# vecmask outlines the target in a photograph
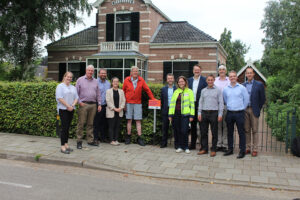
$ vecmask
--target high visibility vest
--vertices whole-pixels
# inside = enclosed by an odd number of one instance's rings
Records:
[[[170,105],[169,108],[169,116],[172,117],[175,113],[176,102],[179,95],[180,93],[181,95],[181,115],[186,116],[194,117],[195,113],[194,96],[193,91],[187,87],[183,90],[180,88],[179,88],[175,90],[171,99]]]

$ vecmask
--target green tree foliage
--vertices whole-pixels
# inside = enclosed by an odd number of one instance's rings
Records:
[[[22,0],[24,1],[16,0],[0,0],[0,39],[8,56],[8,60],[16,65],[15,70],[18,79],[24,79],[28,78],[28,74],[32,74],[32,64],[39,55],[41,50],[39,49],[41,39],[45,37],[55,40],[55,36],[61,36],[68,31],[71,24],[82,22],[78,14],[86,12],[90,15],[91,7],[87,0]]]
[[[245,59],[245,54],[248,52],[249,48],[249,47],[240,40],[238,40],[232,41],[232,32],[229,30],[228,30],[225,28],[223,33],[221,34],[220,39],[219,41],[228,54],[226,65],[229,71],[232,70],[238,71],[246,64]]]
[[[300,119],[299,121],[300,112],[299,108],[300,104],[300,31],[300,0],[273,0],[268,2],[265,12],[264,18],[261,24],[261,29],[265,32],[265,37],[262,41],[265,46],[265,48],[261,64],[262,68],[266,69],[269,75],[267,83],[268,111],[268,117],[276,116],[280,111],[285,113],[295,108],[297,109],[298,120],[297,125],[297,130],[300,131]],[[276,136],[279,133],[283,134],[285,131],[277,131]],[[276,131],[278,126],[271,127]]]

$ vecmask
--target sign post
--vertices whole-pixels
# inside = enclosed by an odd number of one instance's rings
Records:
[[[157,109],[160,109],[161,105],[161,101],[159,100],[149,100],[148,108],[150,109],[154,109],[154,118],[153,129],[153,133],[156,133],[156,115]]]

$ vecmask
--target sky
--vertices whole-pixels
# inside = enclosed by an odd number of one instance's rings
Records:
[[[164,13],[173,21],[187,21],[194,26],[218,40],[225,27],[232,32],[232,40],[239,39],[248,46],[250,46],[250,50],[245,57],[246,61],[250,59],[254,61],[255,60],[261,59],[263,53],[264,47],[261,43],[264,34],[260,27],[261,22],[264,16],[264,10],[269,0],[152,0],[152,3]],[[95,26],[95,21],[96,9],[94,9],[90,16],[82,15],[85,24],[78,24],[74,27],[72,24],[68,33],[63,36],[68,36],[91,26]],[[51,42],[50,40],[44,40],[43,43],[45,45]],[[97,0],[89,0],[90,3],[94,3]]]

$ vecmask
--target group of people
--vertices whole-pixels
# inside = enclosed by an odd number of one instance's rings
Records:
[[[237,126],[239,137],[239,146],[240,150],[237,158],[239,159],[250,153],[253,157],[257,156],[258,138],[258,120],[260,115],[260,111],[265,102],[265,95],[264,86],[261,82],[254,80],[255,73],[253,68],[250,67],[246,69],[246,73],[247,81],[242,85],[237,82],[237,74],[234,70],[229,72],[229,77],[226,76],[227,68],[223,65],[219,66],[219,77],[215,78],[212,74],[205,77],[201,75],[202,67],[196,64],[193,68],[194,76],[187,79],[183,76],[178,77],[177,82],[177,89],[174,85],[174,78],[173,74],[168,74],[166,78],[167,84],[161,91],[163,129],[163,136],[161,145],[161,149],[167,146],[169,124],[171,123],[174,132],[175,148],[177,153],[183,152],[190,153],[190,150],[196,149],[197,133],[197,125],[199,122],[200,130],[200,149],[198,155],[208,154],[208,130],[210,125],[212,136],[212,144],[210,150],[210,156],[215,157],[217,151],[224,151],[224,156],[233,155],[233,143],[234,125]],[[189,124],[191,124],[191,141],[188,147],[188,140]]]
[[[194,65],[193,70],[194,77],[187,78],[179,75],[175,83],[174,74],[167,74],[166,79],[167,85],[161,89],[162,137],[161,148],[167,147],[169,125],[172,124],[174,135],[174,146],[177,153],[183,152],[187,153],[196,148],[197,136],[197,125],[200,125],[200,148],[198,155],[207,154],[209,146],[208,141],[208,130],[210,125],[212,136],[212,144],[210,150],[210,156],[214,157],[217,151],[223,151],[225,156],[233,154],[233,143],[234,123],[238,128],[240,152],[236,158],[242,158],[249,153],[257,157],[258,135],[258,120],[262,106],[265,102],[264,85],[254,79],[255,73],[252,67],[246,68],[247,81],[242,85],[237,82],[237,73],[232,71],[226,76],[226,69],[224,65],[219,66],[219,78],[212,75],[205,77],[201,75],[202,69],[201,65]],[[99,141],[108,142],[113,145],[119,145],[118,139],[121,119],[125,111],[127,122],[127,133],[125,137],[125,144],[131,144],[131,133],[132,121],[135,120],[138,137],[137,142],[140,146],[145,146],[142,136],[141,122],[142,118],[142,91],[144,90],[151,100],[155,99],[151,91],[143,78],[139,76],[139,67],[132,66],[130,77],[125,78],[122,89],[119,89],[119,79],[115,77],[111,79],[111,84],[107,79],[107,69],[100,69],[97,79],[93,78],[94,67],[90,64],[86,69],[86,74],[77,80],[76,87],[71,85],[73,73],[65,72],[62,83],[58,85],[56,91],[57,109],[61,119],[61,152],[67,154],[73,151],[68,144],[69,129],[76,104],[79,103],[77,131],[77,149],[82,149],[82,141],[84,128],[86,124],[86,135],[88,145],[99,146]],[[191,123],[191,140],[189,146],[189,127]]]
[[[141,136],[142,134],[141,122],[142,118],[142,90],[146,91],[150,99],[155,99],[151,91],[142,77],[139,76],[139,69],[135,66],[131,68],[131,75],[124,80],[123,89],[119,89],[119,80],[116,76],[111,79],[111,84],[107,79],[107,69],[100,69],[98,75],[97,79],[93,78],[94,70],[94,66],[90,65],[86,67],[86,74],[78,79],[75,86],[71,85],[73,74],[70,72],[66,72],[63,77],[62,83],[57,86],[56,91],[57,108],[61,121],[61,130],[60,134],[61,142],[61,153],[68,154],[74,150],[68,146],[69,130],[74,113],[75,105],[79,103],[78,114],[78,120],[76,136],[77,136],[77,149],[82,149],[82,142],[84,134],[84,126],[86,126],[86,134],[87,144],[93,146],[99,146],[100,141],[105,142],[109,141],[111,145],[120,145],[118,141],[120,129],[120,123],[126,109],[127,129],[127,134],[125,140],[125,144],[131,144],[131,130],[132,120],[136,120],[136,125],[138,136],[137,143],[142,146],[146,146]]]

